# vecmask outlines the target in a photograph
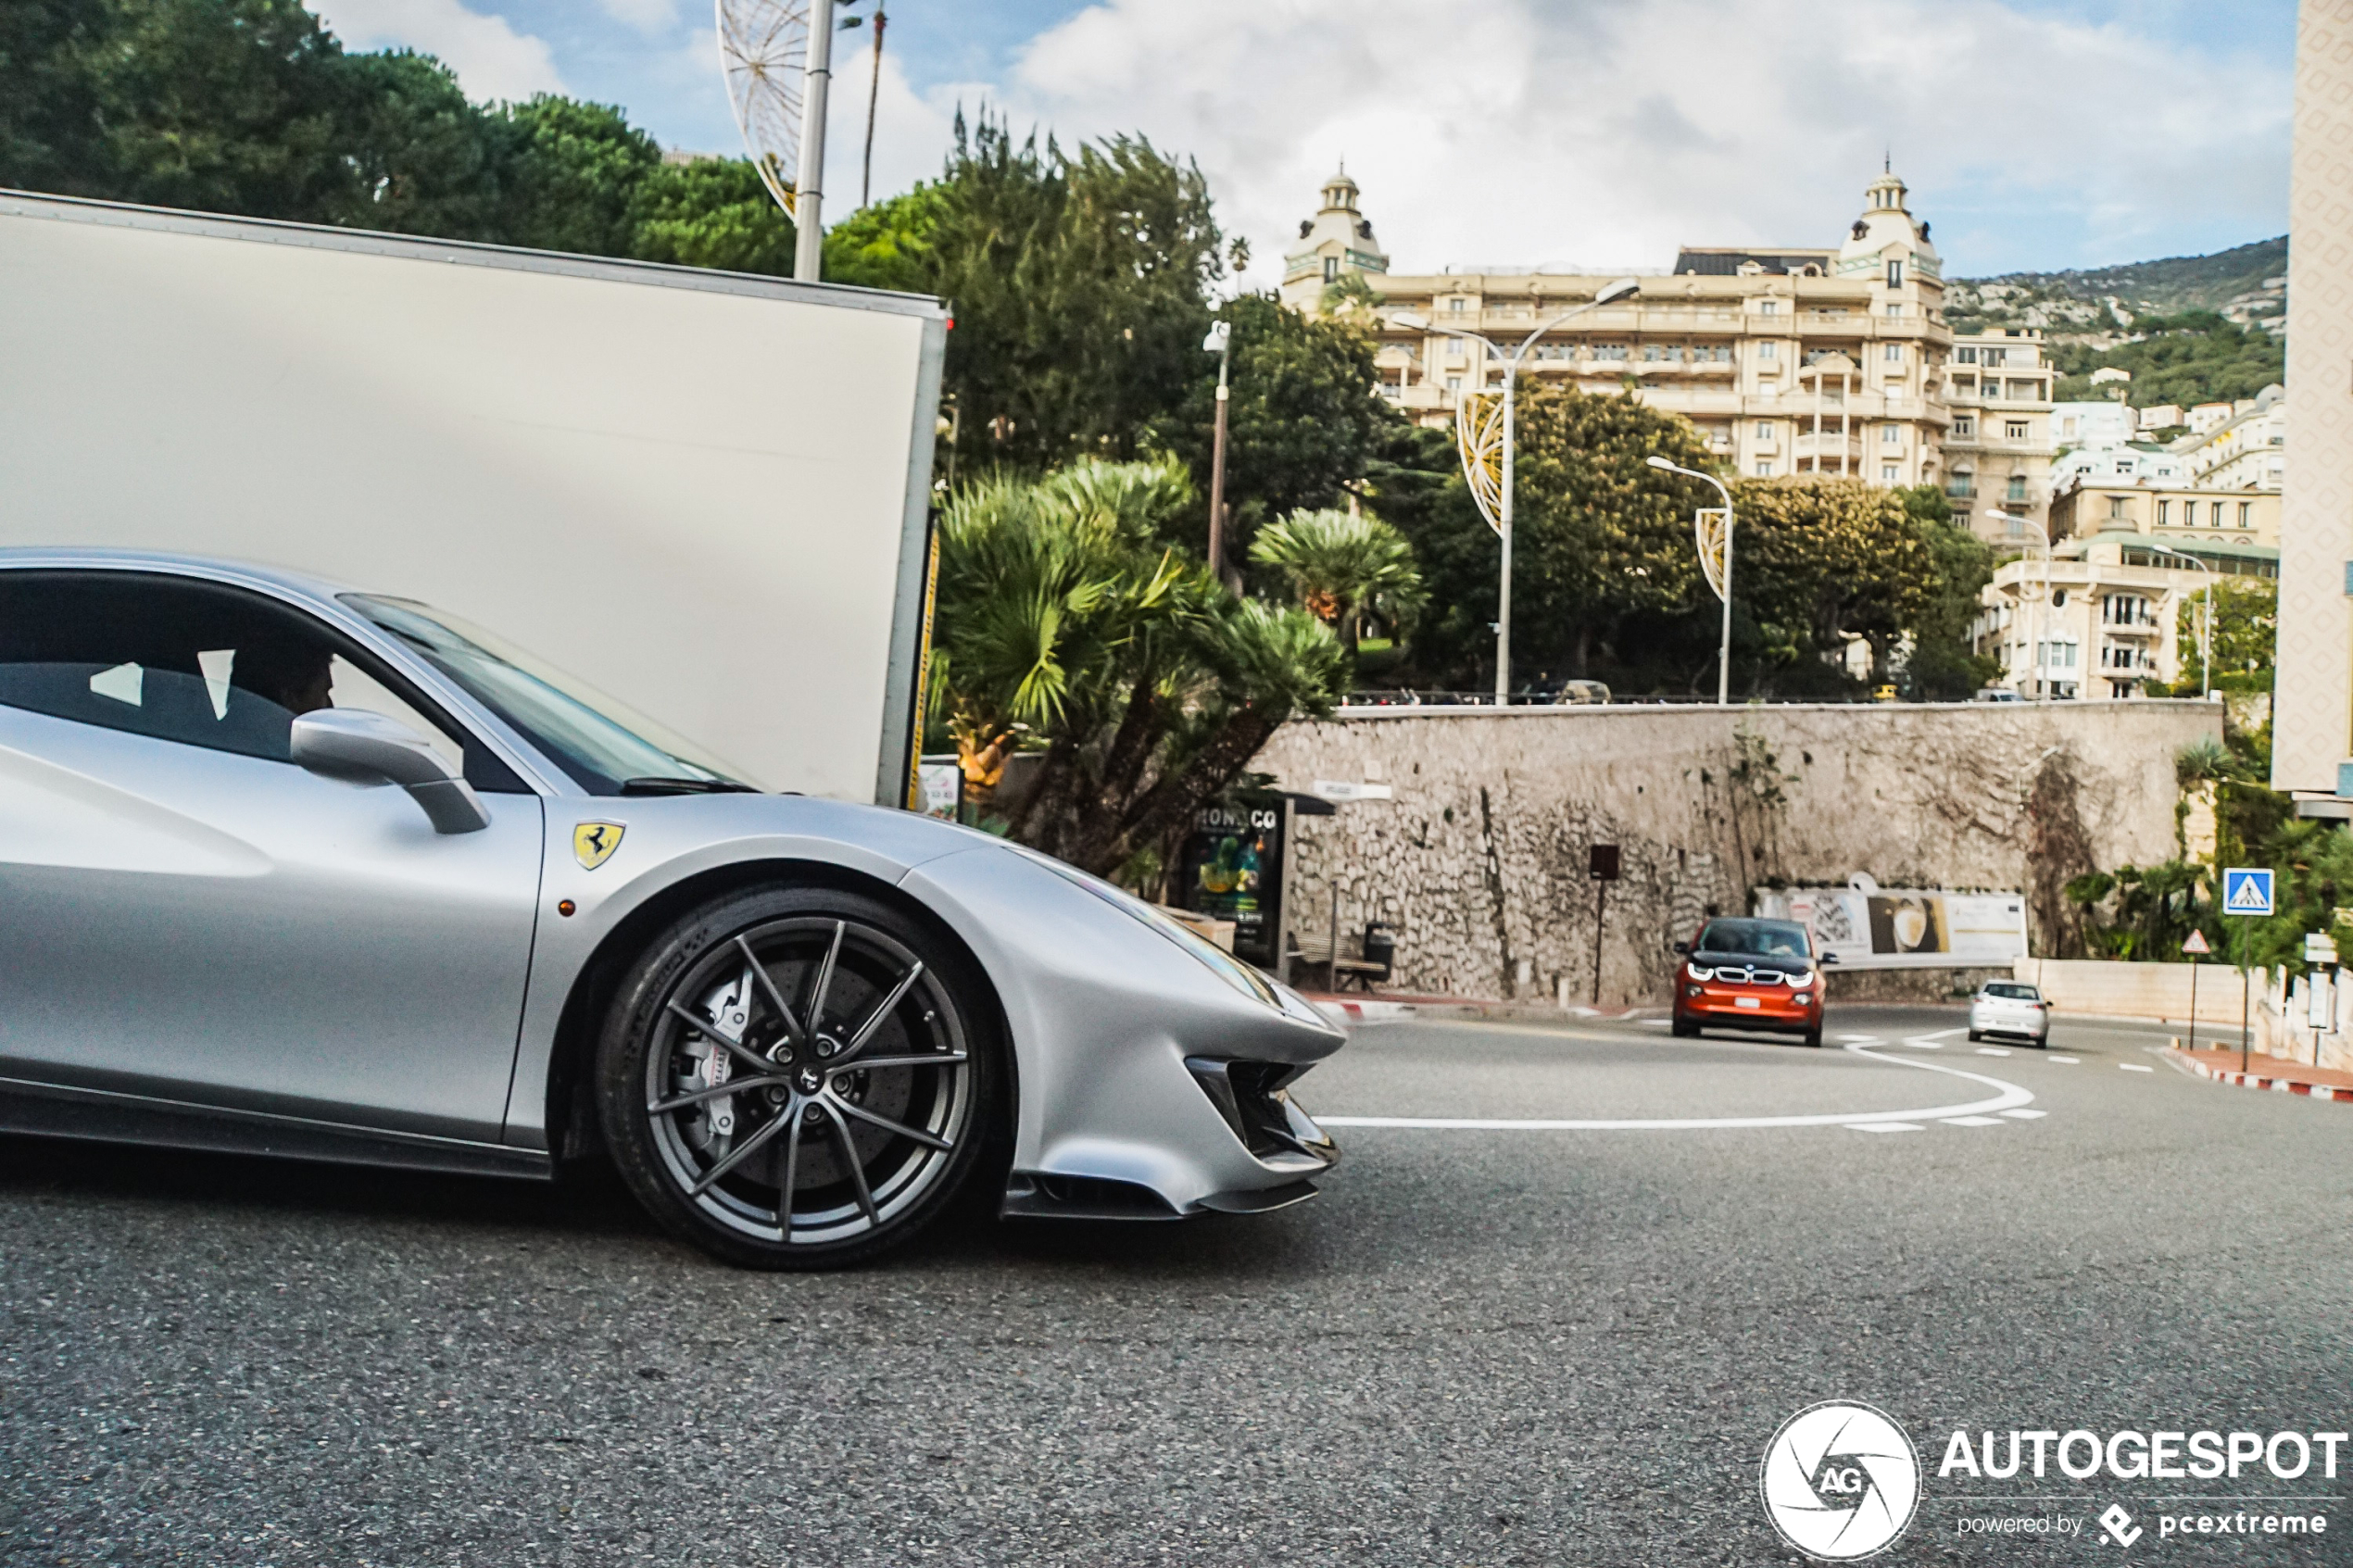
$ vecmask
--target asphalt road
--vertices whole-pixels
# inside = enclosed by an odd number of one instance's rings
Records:
[[[812,1278],[737,1273],[672,1245],[613,1194],[0,1140],[0,1563],[1655,1564],[1791,1562],[1757,1503],[1758,1460],[1782,1420],[1820,1399],[1869,1400],[1907,1429],[1931,1473],[1919,1516],[1881,1562],[2353,1562],[2352,1482],[1958,1484],[1933,1474],[1953,1428],[2343,1430],[2353,1422],[2353,1107],[2216,1087],[2156,1064],[2148,1029],[2064,1022],[2051,1052],[1978,1056],[1949,1010],[1834,1009],[1827,1050],[1740,1038],[1674,1041],[1652,1024],[1371,1027],[1302,1085],[1302,1102],[1330,1117],[1771,1123],[1567,1129],[1345,1126],[1346,1162],[1318,1201],[1269,1217],[1163,1226],[983,1226],[939,1237],[872,1272]],[[2105,1544],[1958,1536],[1963,1512],[2091,1516],[2116,1500],[2153,1526],[2153,1498],[2212,1492],[2323,1497],[2330,1537]],[[2043,1116],[1905,1117],[1990,1101]],[[1938,1044],[1840,1050],[1841,1035]]]

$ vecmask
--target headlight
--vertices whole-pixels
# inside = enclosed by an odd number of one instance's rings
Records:
[[[1810,972],[1799,973],[1789,973],[1784,976],[1786,983],[1792,989],[1800,990],[1809,988],[1814,983],[1814,974]]]
[[[1711,968],[1704,968],[1695,963],[1687,963],[1687,973],[1690,979],[1705,982],[1714,978],[1715,971]]]
[[[1239,992],[1288,1015],[1299,1017],[1302,1010],[1288,1006],[1284,996],[1256,969],[1231,955],[1151,905],[1109,883],[1026,847],[1008,844],[1009,847],[1088,892],[1174,942]],[[1305,1021],[1323,1025],[1322,1018],[1308,1010]]]

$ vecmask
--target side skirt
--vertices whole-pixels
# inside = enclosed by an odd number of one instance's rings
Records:
[[[298,1159],[423,1171],[546,1180],[553,1175],[552,1160],[544,1152],[224,1108],[205,1107],[149,1097],[0,1077],[0,1133]]]

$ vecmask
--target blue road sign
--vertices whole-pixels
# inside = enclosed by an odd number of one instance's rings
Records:
[[[2270,868],[2226,868],[2223,872],[2223,912],[2230,915],[2270,916],[2275,912],[2273,870]]]

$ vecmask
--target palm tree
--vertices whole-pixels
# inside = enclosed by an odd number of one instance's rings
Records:
[[[1369,610],[1393,624],[1408,621],[1425,601],[1421,579],[1410,545],[1395,528],[1370,514],[1325,509],[1296,511],[1260,531],[1249,552],[1252,560],[1282,570],[1290,578],[1305,608],[1336,629],[1352,658],[1358,648],[1363,616]]]
[[[1045,743],[1038,781],[1010,813],[1013,836],[1104,874],[1167,841],[1235,777],[1281,722],[1296,711],[1327,712],[1340,677],[1341,653],[1328,630],[1302,611],[1234,599],[1199,563],[1161,544],[1193,503],[1189,476],[1175,461],[1120,464],[1088,458],[1038,480],[994,477],[965,485],[942,513],[938,613],[946,710],[967,781],[986,807],[1013,750]]]

